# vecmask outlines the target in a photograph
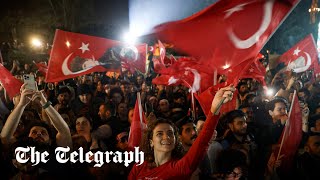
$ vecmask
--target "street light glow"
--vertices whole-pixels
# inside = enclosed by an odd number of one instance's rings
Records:
[[[268,89],[267,91],[267,95],[270,96],[272,96],[274,94],[274,90],[272,89]]]
[[[131,44],[135,44],[135,43],[137,39],[137,35],[136,37],[133,33],[129,32],[124,34],[123,39],[126,43]]]
[[[34,47],[41,47],[42,46],[42,42],[37,38],[32,38],[31,43]]]
[[[69,41],[66,41],[66,45],[69,49],[70,45],[71,45]]]

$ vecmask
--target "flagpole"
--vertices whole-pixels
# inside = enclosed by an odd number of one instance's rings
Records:
[[[290,119],[291,113],[292,113],[292,109],[294,104],[296,94],[296,90],[294,90],[293,97],[289,112],[288,118],[286,122],[285,123],[285,127],[282,138],[280,146],[276,160],[277,162],[280,156],[284,141],[287,131],[288,127],[287,124]]]
[[[186,83],[189,87],[191,92],[189,93],[191,93],[191,97],[192,109],[192,116],[194,119],[195,121],[195,111],[194,98],[194,94],[193,93],[195,92],[192,91],[192,87],[188,82],[183,79],[181,79],[182,81]]]

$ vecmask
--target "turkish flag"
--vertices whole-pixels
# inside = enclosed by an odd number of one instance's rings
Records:
[[[146,62],[146,49],[145,45],[140,45],[145,47],[140,51],[140,46],[135,46],[127,45],[118,41],[111,40],[103,38],[91,36],[59,30],[56,30],[53,46],[50,56],[48,67],[48,72],[46,78],[46,82],[53,82],[75,77],[93,72],[102,72],[120,69],[122,59],[127,62],[132,61],[138,63],[140,61]]]
[[[48,71],[48,65],[47,67],[46,63],[43,62],[37,63],[34,62],[37,67],[39,72],[43,74],[45,77]]]
[[[162,64],[166,64],[164,62],[164,60],[166,56],[166,51],[165,46],[160,42],[162,41],[158,40],[159,51],[160,59]]]
[[[256,58],[252,58],[242,62],[234,67],[232,69],[231,67],[224,71],[224,74],[227,75],[227,82],[230,83],[234,84],[236,87],[239,82],[239,79],[250,78],[254,79],[258,81],[263,85],[265,86],[266,84],[265,79],[266,69],[260,61],[259,62],[261,55],[260,53]]]
[[[281,165],[280,167],[284,172],[288,172],[293,166],[294,162],[294,157],[299,147],[302,137],[302,116],[299,102],[298,97],[296,93],[293,94],[295,94],[293,102],[289,116],[289,118],[286,122],[285,127],[283,130],[282,135],[279,141],[280,146],[282,141],[282,147],[279,155],[278,155],[279,151],[280,150],[276,150],[277,152],[278,153],[273,153],[279,156],[284,155],[282,159]]]
[[[131,148],[138,147],[142,138],[143,132],[145,130],[146,126],[146,120],[145,115],[142,108],[141,103],[140,94],[138,93],[136,102],[134,110],[133,119],[131,123],[130,131],[129,135],[128,144],[129,148]]]
[[[134,72],[134,70],[138,70],[142,73],[145,73],[146,71],[146,66],[147,54],[148,48],[147,44],[140,44],[135,46],[137,50],[139,56],[137,60],[135,61],[131,59],[133,58],[125,58],[127,57],[121,58],[122,64],[122,66],[124,66],[129,70],[132,72]]]
[[[202,61],[202,63],[217,69],[219,71],[225,69],[226,66],[232,67],[247,59],[254,58],[292,9],[300,0],[259,0],[254,1],[250,0],[219,0],[219,1],[205,9],[185,19],[168,23],[162,24],[154,28],[154,33],[161,40],[174,44],[174,47],[182,52],[186,53]]]
[[[228,84],[226,83],[221,83],[207,89],[207,90],[198,95],[196,93],[194,94],[196,99],[197,99],[202,109],[206,116],[209,113],[213,99],[217,91],[222,88],[228,86]],[[223,114],[236,109],[238,91],[235,91],[233,95],[233,96],[232,100],[223,105],[220,110],[220,114]]]
[[[20,92],[20,87],[21,87],[23,83],[19,80],[14,77],[1,63],[0,66],[0,74],[1,74],[0,78],[0,82],[1,84],[4,88],[11,99],[15,96],[19,94]]]
[[[318,65],[318,53],[316,45],[313,37],[312,34],[310,34],[287,51],[287,52],[280,56],[278,63],[284,62],[287,66],[287,70],[291,70],[297,73],[303,72],[307,70],[312,68],[316,68]]]
[[[155,84],[159,85],[172,86],[176,86],[184,83],[183,82],[181,79],[180,79],[173,77],[175,76],[165,75],[160,75],[160,76],[153,79],[152,78],[152,83]]]
[[[159,74],[165,75],[169,75],[175,79],[178,79],[182,81],[185,86],[190,88],[192,92],[203,91],[204,91],[211,86],[212,86],[213,82],[213,73],[211,69],[201,64],[200,64],[194,59],[183,57],[177,60],[174,64],[167,68],[161,70]]]

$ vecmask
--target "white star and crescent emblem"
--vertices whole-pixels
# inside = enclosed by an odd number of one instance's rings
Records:
[[[266,1],[263,7],[263,11],[262,22],[258,30],[253,35],[248,38],[244,40],[242,40],[235,34],[231,28],[226,31],[228,31],[228,35],[230,39],[237,49],[246,49],[251,47],[258,42],[260,38],[265,32],[268,28],[271,22],[272,17],[272,13],[273,7],[275,0],[269,0],[267,1]],[[243,7],[247,4],[241,4],[239,5],[224,12],[227,12],[225,16],[225,18],[230,16],[233,13],[244,9]]]
[[[298,46],[296,50],[295,48],[293,55],[294,55],[298,56],[301,51]]]
[[[251,3],[246,3],[240,4],[232,8],[225,11],[226,13],[224,19],[225,17],[225,19],[229,17],[234,13],[240,11],[244,9],[243,7],[246,5],[252,3],[250,2]]]
[[[82,44],[80,48],[78,48],[82,50],[82,54],[83,53],[87,51],[90,51],[88,47],[89,45],[89,43],[86,44],[82,42]]]
[[[291,70],[296,73],[300,73],[305,71],[308,70],[311,65],[312,62],[310,54],[306,52],[303,52],[307,58],[306,65],[305,62],[305,58],[302,56],[300,56],[294,60],[289,62],[287,68],[289,70]],[[297,49],[300,51],[297,54],[302,50]],[[296,48],[295,52],[297,50]],[[294,54],[295,56],[295,53]]]

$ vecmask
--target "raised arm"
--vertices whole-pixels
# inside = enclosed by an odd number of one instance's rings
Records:
[[[226,103],[232,99],[233,91],[234,93],[235,89],[232,85],[227,87],[223,88],[218,91],[215,96],[212,103],[211,109],[208,115],[203,128],[196,140],[187,153],[177,164],[177,170],[181,170],[183,172],[187,169],[186,173],[192,173],[197,167],[203,158],[207,151],[209,144],[208,144],[213,134],[217,124],[219,116],[217,114],[219,113],[222,103]]]
[[[22,115],[24,110],[26,107],[30,102],[34,93],[36,93],[32,90],[24,89],[24,88],[26,84],[25,84],[21,87],[22,91],[19,102],[17,105],[11,113],[7,119],[7,120],[1,132],[1,136],[4,140],[5,143],[9,143],[14,139],[13,135],[16,130]]]
[[[51,104],[51,102],[46,99],[43,93],[43,91],[39,92],[37,92],[38,97],[40,97],[40,103],[45,111],[49,117],[53,125],[58,132],[56,136],[56,142],[58,146],[66,147],[67,146],[72,147],[72,140],[70,130],[67,124],[61,116],[54,108]]]

